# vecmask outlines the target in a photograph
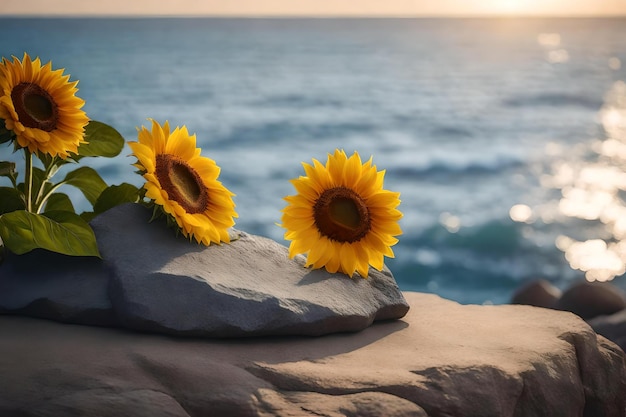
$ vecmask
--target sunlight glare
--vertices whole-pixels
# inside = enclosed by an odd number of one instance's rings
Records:
[[[582,242],[571,242],[566,249],[565,255],[572,268],[585,272],[585,276],[588,281],[607,281],[626,272],[626,266],[623,259],[619,255],[614,246],[608,246],[602,239],[592,239]]]
[[[461,224],[461,222],[459,218],[447,212],[445,212],[440,214],[439,220],[442,225],[451,233],[455,233],[459,231]]]
[[[540,45],[544,47],[553,48],[560,46],[561,38],[559,33],[541,33],[537,36],[537,40]]]
[[[496,0],[492,2],[493,4],[493,8],[498,12],[505,14],[514,14],[522,12],[527,11],[524,0]]]
[[[532,218],[533,212],[531,208],[527,205],[523,204],[516,204],[510,208],[509,215],[512,220],[516,222],[521,222],[532,223]]]
[[[605,136],[604,140],[596,140],[591,143],[591,149],[599,155],[597,161],[580,161],[576,164],[566,161],[552,165],[552,176],[541,176],[541,186],[561,189],[562,198],[558,202],[558,209],[561,215],[591,221],[601,221],[610,237],[602,239],[598,238],[579,242],[565,236],[559,236],[555,242],[557,248],[563,252],[571,267],[584,272],[588,281],[607,281],[624,274],[626,270],[626,202],[625,198],[626,184],[626,83],[617,80],[605,95],[605,103],[598,113],[598,122],[602,125]]]

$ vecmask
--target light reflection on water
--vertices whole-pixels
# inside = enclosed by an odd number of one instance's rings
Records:
[[[604,103],[598,114],[600,123],[604,133],[604,138],[593,143],[590,155],[577,161],[566,160],[556,163],[551,174],[542,177],[542,186],[561,189],[561,197],[558,203],[558,213],[564,217],[602,223],[605,235],[580,241],[570,236],[560,235],[554,244],[564,253],[565,258],[573,269],[582,271],[588,281],[608,281],[626,273],[626,85],[623,81],[616,81],[606,95]],[[511,210],[511,219],[521,221],[516,217],[516,210]],[[565,156],[571,150],[561,149]]]
[[[542,33],[537,36],[537,41],[546,51],[546,60],[551,63],[564,63],[570,60],[569,52],[565,49],[560,47],[561,45],[561,37],[559,33]]]

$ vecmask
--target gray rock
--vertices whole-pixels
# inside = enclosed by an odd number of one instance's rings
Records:
[[[610,315],[598,316],[588,321],[589,325],[599,334],[609,339],[626,351],[626,310],[622,310]]]
[[[523,306],[465,306],[428,294],[404,293],[413,309],[401,320],[378,323],[358,333],[328,335],[324,337],[263,337],[243,339],[195,339],[129,332],[125,330],[72,325],[22,317],[0,316],[0,415],[41,417],[65,415],[130,416],[322,416],[481,416],[620,417],[626,415],[626,357],[617,346],[595,333],[581,318],[566,312]]]
[[[608,282],[596,282],[580,281],[565,290],[560,298],[555,305],[556,309],[573,312],[586,320],[599,316],[612,314],[617,312],[626,308],[626,297],[623,291],[614,285]]]
[[[0,313],[20,314],[72,323],[96,325],[113,325],[117,323],[107,291],[109,276],[101,259],[82,257],[76,258],[41,250],[36,250],[20,256],[8,253],[6,259],[0,265]]]
[[[21,314],[75,323],[98,325],[116,325],[142,331],[191,336],[224,337],[295,334],[300,335],[313,335],[362,330],[378,320],[398,319],[404,316],[409,307],[389,270],[380,272],[372,270],[369,279],[351,279],[342,274],[330,274],[323,270],[304,269],[304,257],[289,260],[286,247],[266,238],[235,231],[239,237],[230,244],[202,246],[175,235],[174,231],[158,221],[150,223],[151,211],[137,204],[128,204],[114,208],[95,218],[92,223],[103,260],[68,257],[39,251],[20,257],[10,255],[0,267],[0,312]]]
[[[511,299],[511,304],[520,304],[546,308],[554,308],[557,301],[561,296],[561,291],[549,282],[543,279],[538,279],[530,282],[518,289],[513,295]]]

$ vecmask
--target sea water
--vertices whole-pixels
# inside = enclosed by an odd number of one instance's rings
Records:
[[[358,153],[386,171],[384,188],[401,193],[402,228],[404,232],[387,263],[403,290],[433,292],[463,303],[506,303],[515,289],[532,278],[545,278],[562,288],[579,279],[610,280],[624,287],[626,248],[626,19],[335,19],[75,18],[4,18],[0,20],[0,51],[3,57],[35,55],[79,80],[79,93],[89,117],[112,125],[128,140],[136,140],[138,126],[149,126],[148,118],[185,126],[196,135],[204,156],[212,157],[222,168],[220,179],[234,192],[239,218],[235,227],[285,243],[279,225],[285,196],[296,192],[288,180],[303,174],[301,162],[322,161],[336,148]],[[127,147],[118,158],[90,160],[109,184],[144,182],[131,165],[134,161]],[[0,160],[21,157],[0,147]],[[67,189],[81,208],[80,193]]]

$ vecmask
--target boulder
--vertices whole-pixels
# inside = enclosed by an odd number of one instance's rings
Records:
[[[617,312],[626,308],[626,297],[622,290],[608,282],[596,282],[580,281],[566,289],[555,305],[556,309],[573,312],[586,320],[599,316],[612,314]]]
[[[462,305],[428,294],[404,293],[412,308],[402,320],[379,322],[357,333],[341,333],[312,338],[299,336],[222,339],[181,338],[155,334],[144,334],[122,329],[67,324],[24,317],[0,315],[0,415],[41,417],[65,415],[180,417],[216,415],[233,416],[431,416],[490,416],[613,417],[626,415],[626,356],[616,345],[595,333],[581,318],[567,312],[517,305],[490,306]]]
[[[145,332],[204,337],[237,337],[267,335],[321,335],[330,333],[362,330],[378,320],[398,319],[405,315],[409,307],[389,270],[371,271],[368,280],[304,268],[304,256],[289,259],[287,247],[269,239],[234,230],[232,243],[205,247],[179,236],[162,221],[149,222],[152,211],[138,204],[126,204],[114,208],[93,219],[91,223],[103,258],[76,258],[38,250],[22,256],[9,255],[0,266],[0,313],[20,314],[72,323],[106,326],[118,326]]]
[[[81,257],[72,257],[41,250],[37,250],[18,256],[8,253],[4,262],[0,264],[0,313],[20,314],[72,323],[98,325],[116,325],[117,321],[107,292],[109,275],[100,259]]]
[[[517,290],[513,295],[511,299],[512,304],[532,305],[533,306],[547,308],[553,308],[558,300],[561,296],[561,291],[547,280],[542,279],[538,279],[529,282]]]

